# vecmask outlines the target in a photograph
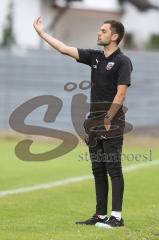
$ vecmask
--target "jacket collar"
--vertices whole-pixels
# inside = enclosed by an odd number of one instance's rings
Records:
[[[113,52],[110,56],[106,57],[103,50],[101,53],[102,53],[102,56],[101,57],[106,59],[110,59],[120,53],[121,53],[121,51],[119,47],[118,49]]]

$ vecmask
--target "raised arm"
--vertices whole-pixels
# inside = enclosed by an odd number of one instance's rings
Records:
[[[41,17],[36,18],[33,25],[36,31],[41,38],[45,41],[52,47],[61,53],[69,56],[78,60],[79,60],[79,56],[77,48],[69,46],[68,46],[62,42],[46,33],[44,30],[44,29]]]

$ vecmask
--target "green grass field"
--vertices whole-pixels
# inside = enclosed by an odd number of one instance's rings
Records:
[[[0,240],[72,240],[76,239],[83,240],[102,240],[106,239],[111,240],[155,240],[159,239],[159,223],[158,219],[159,213],[159,193],[158,189],[159,179],[159,164],[154,166],[144,167],[128,172],[124,172],[125,180],[125,190],[123,210],[123,215],[126,227],[118,229],[99,229],[95,227],[77,226],[73,223],[77,220],[82,220],[91,216],[95,210],[95,201],[94,184],[93,179],[73,183],[55,188],[35,191],[26,193],[16,194],[0,197]],[[24,162],[18,159],[14,154],[14,150],[17,140],[11,139],[0,138],[0,148],[1,152],[0,163],[0,191],[4,191],[46,183],[48,183],[73,177],[82,176],[91,174],[91,168],[90,161],[80,161],[79,154],[88,152],[86,146],[80,145],[74,150],[66,155],[54,160],[46,162]],[[148,154],[151,148],[152,153],[151,163],[159,158],[158,139],[138,139],[127,137],[123,152],[126,154]],[[37,142],[32,147],[32,152],[44,152],[53,149],[55,144],[48,142]],[[123,165],[146,164],[149,162],[130,160],[131,161],[124,160]],[[111,196],[109,199],[109,213],[111,210]]]

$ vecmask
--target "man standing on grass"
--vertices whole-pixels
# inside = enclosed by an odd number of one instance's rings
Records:
[[[82,49],[69,46],[51,36],[44,31],[41,17],[38,17],[34,23],[34,27],[41,38],[58,51],[75,59],[79,62],[91,66],[91,99],[90,114],[84,125],[87,133],[86,143],[88,144],[93,173],[95,181],[96,199],[96,213],[88,220],[75,222],[76,224],[95,225],[98,227],[111,228],[124,226],[124,221],[121,215],[124,189],[124,182],[121,163],[121,156],[123,143],[124,121],[124,115],[122,105],[126,96],[128,86],[130,86],[132,67],[131,61],[127,56],[123,54],[118,46],[124,35],[125,31],[122,23],[114,20],[105,21],[99,30],[97,44],[104,47],[103,51],[88,49]],[[100,134],[93,139],[91,133],[88,129],[89,122],[93,117],[96,119],[104,112],[103,124],[106,134],[99,136]],[[108,175],[110,175],[112,187],[112,210],[110,218],[107,214],[108,194]],[[117,133],[114,136],[114,126],[119,126]],[[123,120],[120,125],[121,115]],[[92,138],[94,142],[95,140],[95,144],[92,144]],[[96,105],[92,103],[101,103]]]

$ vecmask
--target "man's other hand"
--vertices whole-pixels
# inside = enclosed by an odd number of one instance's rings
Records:
[[[104,121],[104,126],[107,132],[108,130],[109,132],[111,125],[111,121],[107,118],[105,118]]]

